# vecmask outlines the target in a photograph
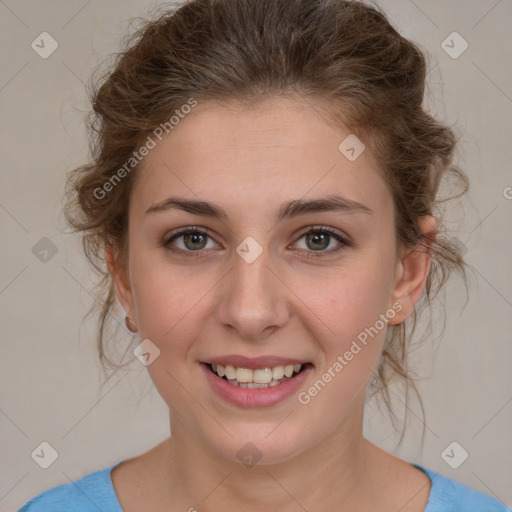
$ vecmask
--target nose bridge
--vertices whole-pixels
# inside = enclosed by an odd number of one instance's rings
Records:
[[[236,249],[236,254],[233,255],[233,265],[226,284],[223,288],[223,296],[219,302],[218,313],[220,322],[225,326],[229,325],[236,329],[240,337],[255,339],[268,329],[284,325],[288,316],[285,296],[282,287],[272,268],[275,266],[269,249],[259,244],[253,237],[247,237]]]

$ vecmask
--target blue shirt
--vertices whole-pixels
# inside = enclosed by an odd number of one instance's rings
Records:
[[[34,497],[17,512],[99,512],[123,512],[111,481],[110,472],[119,463],[113,466],[87,475],[71,483],[63,484],[52,488]],[[512,512],[509,508],[497,500],[488,495],[472,489],[451,479],[417,465],[413,465],[423,471],[431,478],[432,486],[428,502],[424,512]]]

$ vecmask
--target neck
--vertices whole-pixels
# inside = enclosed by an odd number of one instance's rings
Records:
[[[162,460],[168,490],[174,495],[168,499],[175,505],[180,504],[185,511],[197,509],[203,512],[218,510],[220,505],[226,511],[246,509],[249,502],[253,512],[310,510],[354,510],[361,505],[368,493],[364,486],[368,479],[368,443],[362,436],[363,406],[359,415],[353,416],[320,443],[283,462],[263,465],[258,464],[248,467],[240,462],[232,461],[222,456],[206,443],[205,439],[185,426],[176,418],[171,416],[172,437],[165,441]]]

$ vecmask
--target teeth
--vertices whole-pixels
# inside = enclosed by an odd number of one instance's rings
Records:
[[[281,383],[279,382],[281,381],[272,380],[270,383],[266,384],[252,383],[254,382],[248,383],[241,383],[236,380],[228,380],[228,382],[236,387],[253,389],[258,388],[264,388],[273,387]]]
[[[288,365],[281,365],[271,368],[269,367],[252,370],[247,368],[237,367],[230,365],[223,366],[219,364],[211,364],[213,370],[219,377],[224,377],[232,383],[236,383],[240,385],[239,387],[255,388],[272,386],[277,385],[280,380],[284,378],[290,378],[294,373],[298,373],[302,368],[302,364]]]
[[[230,365],[227,365],[225,368],[225,375],[228,380],[235,380],[236,376],[236,371],[234,367]],[[221,366],[222,367],[221,365],[217,365],[217,367]]]
[[[294,365],[288,365],[284,367],[284,373],[286,377],[291,377],[294,371]]]
[[[266,368],[262,369],[257,369],[253,371],[253,382],[261,384],[266,384],[270,383],[273,379],[273,373],[271,368]]]
[[[274,380],[279,380],[283,378],[285,373],[285,367],[281,365],[281,366],[274,367],[272,370],[272,375]]]

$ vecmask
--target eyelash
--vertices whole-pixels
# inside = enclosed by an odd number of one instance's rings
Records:
[[[342,250],[346,247],[353,245],[331,228],[324,226],[315,226],[301,235],[297,241],[309,234],[327,234],[340,242],[340,247],[326,251],[319,251],[315,255],[315,251],[306,251],[311,254],[305,256],[308,258],[319,258],[336,253]],[[171,242],[172,242],[181,236],[188,234],[201,234],[213,238],[209,235],[209,231],[195,226],[191,226],[183,229],[175,233],[165,241],[163,242],[163,246],[172,252],[191,258],[195,258],[204,256],[204,250],[193,251],[173,248]]]

